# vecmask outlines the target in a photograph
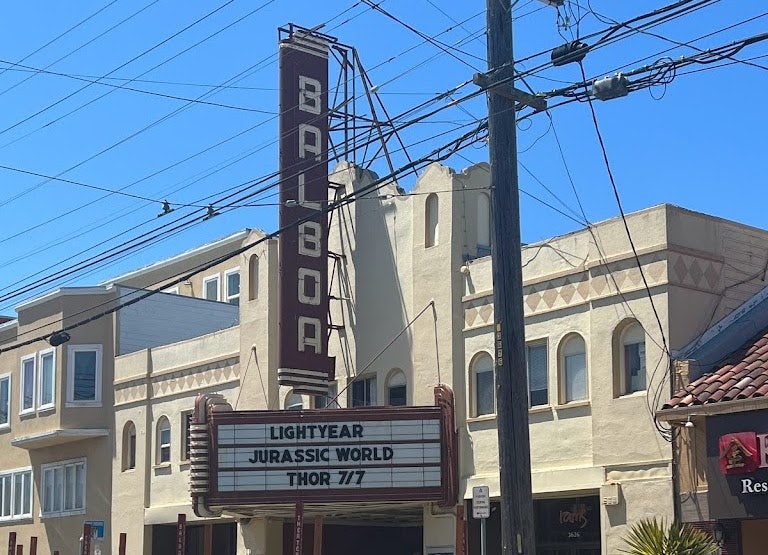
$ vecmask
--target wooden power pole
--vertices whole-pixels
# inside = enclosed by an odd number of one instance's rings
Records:
[[[501,502],[501,539],[503,555],[522,554],[531,555],[535,554],[528,419],[528,394],[523,303],[515,108],[516,100],[526,103],[526,95],[513,88],[512,18],[510,0],[487,0],[487,26],[488,74],[476,76],[475,82],[488,88],[490,181],[493,230],[492,252],[494,289],[495,347],[495,366]]]

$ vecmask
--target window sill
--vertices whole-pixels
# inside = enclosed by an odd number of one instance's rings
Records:
[[[66,408],[101,408],[102,405],[100,401],[80,401],[78,402],[74,401],[68,401],[65,405]]]
[[[9,523],[7,522],[30,524],[33,522],[33,518],[31,514],[25,514],[27,515],[14,516],[0,517],[0,523]]]
[[[536,405],[538,406],[529,407],[528,411],[530,415],[531,414],[545,413],[552,412],[553,408],[551,405]]]
[[[565,410],[573,408],[588,407],[592,404],[588,399],[583,401],[574,401],[562,404],[558,404],[555,409],[559,411],[561,410]]]
[[[45,513],[41,513],[40,518],[43,519],[60,517],[69,516],[81,515],[86,514],[86,509],[84,508],[82,509],[78,509],[66,511],[51,512]]]
[[[124,474],[130,474],[135,473],[135,467],[131,467],[133,468],[127,468],[122,470],[121,473]]]
[[[468,423],[479,422],[483,422],[496,420],[497,416],[496,414],[487,414],[485,415],[484,415],[466,418]]]
[[[189,469],[192,463],[188,460],[184,460],[179,462],[179,469],[182,471],[190,470]]]
[[[10,431],[11,429],[10,423],[8,423],[0,425],[0,433],[4,433]]]
[[[630,398],[645,397],[647,393],[647,390],[640,390],[642,391],[638,391],[630,393],[625,393],[620,395],[615,399],[625,399]]]
[[[39,407],[37,411],[38,415],[46,415],[55,412],[55,405],[47,405],[43,407]]]
[[[20,412],[19,413],[19,417],[22,418],[32,417],[36,415],[34,407],[33,409],[26,409]]]
[[[169,462],[164,462],[162,463],[154,464],[152,468],[155,470],[171,469],[171,463]]]

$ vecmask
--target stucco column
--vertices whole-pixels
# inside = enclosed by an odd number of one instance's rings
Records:
[[[262,518],[252,518],[238,521],[238,536],[237,555],[282,555],[283,551],[282,531],[283,525],[282,520],[278,519]]]
[[[431,550],[438,548],[443,548],[440,552],[451,552],[455,553],[456,525],[456,516],[451,512],[439,512],[435,508],[434,514],[429,504],[425,505],[423,511],[423,553],[426,554]]]

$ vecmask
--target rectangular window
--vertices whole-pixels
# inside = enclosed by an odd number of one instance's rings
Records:
[[[84,406],[100,406],[101,400],[102,345],[73,345],[68,347],[68,360],[67,383],[68,389],[67,400],[71,403]]]
[[[645,346],[645,342],[624,344],[624,358],[626,369],[626,376],[627,392],[629,393],[646,390]]]
[[[527,358],[528,374],[529,396],[530,407],[548,405],[548,376],[547,343],[527,345]]]
[[[220,301],[219,274],[207,277],[203,281],[203,294],[205,299],[215,301]]]
[[[51,349],[46,351],[41,351],[39,358],[40,378],[39,409],[50,408],[54,406],[55,386],[55,350]]]
[[[480,416],[495,413],[494,386],[494,371],[492,370],[479,371],[475,373],[475,387],[476,399],[475,416]]]
[[[11,378],[10,374],[0,376],[0,427],[5,427],[10,425],[10,393],[11,389],[10,385]]]
[[[226,301],[230,304],[239,305],[240,287],[240,277],[239,268],[225,272],[226,292]]]
[[[367,378],[368,379],[357,380],[352,383],[352,394],[351,407],[368,406],[376,405],[376,395],[377,381],[375,377]]]
[[[34,411],[35,407],[35,376],[36,372],[35,355],[21,359],[21,373],[20,404],[20,415]]]
[[[24,518],[28,518],[32,516],[32,499],[33,487],[32,470],[28,468],[0,473],[0,520],[6,520]]]
[[[42,465],[42,517],[72,515],[85,513],[85,481],[86,464],[82,459]]]
[[[160,433],[159,439],[160,443],[159,450],[159,463],[166,463],[170,461],[171,445],[171,434],[170,425],[166,428],[161,428]]]
[[[335,400],[338,393],[337,384],[333,384],[329,385],[328,392],[326,395],[319,395],[313,397],[313,407],[316,409],[331,408],[338,407],[338,403]]]
[[[186,461],[190,461],[190,451],[191,429],[191,424],[193,415],[192,411],[187,411],[189,412],[182,413],[182,422],[184,433],[183,437],[182,456],[182,460]]]
[[[586,353],[581,353],[564,357],[566,381],[565,388],[565,401],[569,402],[587,399],[586,366]]]

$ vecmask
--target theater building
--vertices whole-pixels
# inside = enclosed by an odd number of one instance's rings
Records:
[[[277,384],[277,291],[277,246],[267,241],[247,272],[241,272],[240,320],[236,327],[118,357],[115,362],[115,428],[118,436],[113,473],[114,496],[113,529],[121,526],[150,553],[160,552],[171,541],[178,513],[186,514],[189,544],[207,554],[213,544],[227,546],[223,553],[279,554],[291,552],[294,513],[290,503],[231,502],[215,517],[197,517],[190,507],[189,418],[199,393],[220,393],[235,411],[391,406],[434,407],[434,386],[444,384],[454,392],[458,451],[457,500],[449,507],[427,498],[369,503],[350,501],[309,505],[304,525],[304,553],[312,553],[315,517],[323,514],[323,552],[340,553],[366,538],[388,552],[479,554],[479,523],[471,518],[472,486],[489,485],[493,510],[488,525],[490,554],[497,553],[499,533],[497,435],[491,364],[493,315],[486,165],[479,165],[458,173],[435,163],[423,173],[409,194],[402,195],[393,183],[334,213],[329,232],[330,329],[328,355],[335,358],[335,379],[328,397],[303,396]],[[766,240],[766,232],[664,204],[627,216],[653,302],[653,308],[620,220],[608,220],[585,230],[524,247],[524,294],[531,407],[529,411],[538,554],[615,554],[630,523],[651,515],[674,518],[673,451],[654,426],[654,398],[669,398],[669,365],[663,344],[674,354],[702,333],[708,316],[724,317],[762,287],[759,277],[749,280],[756,254],[752,246]],[[345,163],[331,177],[346,193],[374,181],[375,175]],[[124,469],[124,457],[136,427],[136,467]]]

